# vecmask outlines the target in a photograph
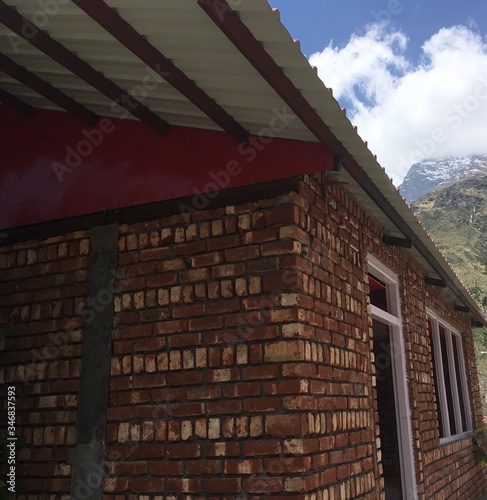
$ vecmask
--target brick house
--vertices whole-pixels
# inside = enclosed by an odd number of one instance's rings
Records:
[[[0,0],[1,90],[0,253],[0,322],[8,333],[0,351],[2,390],[16,388],[16,431],[27,437],[27,448],[16,450],[16,485],[21,499],[176,498],[410,499],[479,498],[487,488],[486,474],[476,463],[472,434],[482,417],[471,325],[487,324],[484,313],[458,279],[337,104],[265,0],[84,1],[41,3]]]

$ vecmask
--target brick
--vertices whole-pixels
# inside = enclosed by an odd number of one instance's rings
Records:
[[[221,328],[223,327],[223,320],[221,316],[209,317],[207,316],[203,318],[195,318],[189,320],[189,330],[194,331],[209,330]],[[212,308],[211,312],[214,312]]]
[[[224,389],[224,397],[243,397],[256,396],[260,394],[261,387],[260,386],[260,382],[239,382],[232,384],[225,384]]]
[[[245,261],[259,257],[259,245],[247,245],[242,247],[228,250],[225,251],[225,262]]]
[[[193,430],[191,421],[187,420],[186,420],[181,423],[181,438],[184,442],[185,441],[191,438],[193,434]]]
[[[268,224],[278,224],[282,223],[287,224],[299,224],[299,209],[296,205],[286,204],[288,205],[277,206],[267,211],[266,215],[268,218]]]
[[[162,493],[164,490],[164,483],[163,479],[154,477],[152,478],[134,478],[130,479],[129,485],[131,490],[139,492],[148,493]]]
[[[187,393],[187,398],[191,400],[192,398],[197,400],[202,399],[206,400],[209,399],[217,399],[221,398],[222,392],[222,388],[218,386],[212,386],[204,385],[200,387],[192,387],[188,388]]]
[[[286,492],[302,492],[306,490],[305,479],[300,477],[295,477],[291,478],[286,478],[285,481],[285,488],[284,488]]]
[[[148,338],[140,340],[134,341],[134,348],[135,352],[142,352],[159,351],[165,347],[165,339],[162,337],[158,338]]]
[[[178,478],[169,478],[166,483],[166,491],[170,493],[197,493],[202,491],[201,481],[196,479]]]
[[[216,439],[220,438],[220,420],[217,418],[210,418],[208,424],[208,438],[211,439]]]
[[[193,402],[195,403],[176,403],[172,405],[172,415],[176,417],[196,416],[204,414],[204,408],[203,403],[199,403]]]
[[[278,236],[278,231],[275,229],[261,229],[263,230],[251,231],[245,232],[242,236],[242,240],[244,244],[248,245],[249,244],[257,244],[277,240]]]
[[[150,474],[154,475],[169,476],[177,476],[183,474],[183,463],[181,462],[165,460],[161,461],[153,460],[148,464]]]
[[[235,494],[241,492],[241,480],[237,478],[216,478],[212,479],[205,479],[205,492],[210,493],[214,493]]]
[[[235,460],[232,459],[225,461],[225,474],[234,475],[246,475],[262,473],[263,471],[263,467],[262,460],[258,459],[241,459]]]
[[[239,246],[240,240],[239,235],[226,235],[228,236],[223,236],[209,239],[207,244],[209,252],[221,250]]]
[[[191,266],[197,268],[201,267],[214,266],[223,263],[223,257],[221,252],[212,252],[210,253],[191,257]]]
[[[220,266],[215,266],[211,268],[211,278],[214,279],[223,278],[233,276],[239,276],[245,273],[245,264],[227,264]]]
[[[166,447],[166,456],[171,459],[176,458],[195,458],[200,456],[200,445],[196,443],[178,443],[174,444],[168,444]]]
[[[244,491],[250,493],[278,493],[283,491],[283,479],[279,477],[263,476],[255,476],[257,477],[245,478],[243,484]]]
[[[244,455],[249,456],[258,456],[275,455],[281,453],[281,445],[278,439],[274,440],[269,440],[247,441],[243,441],[243,449]],[[282,419],[282,415],[280,418]]]
[[[198,253],[202,253],[206,251],[206,241],[194,241],[194,242],[182,244],[177,245],[174,250],[175,255],[193,255]],[[217,248],[211,248],[208,244],[208,250],[213,250]]]
[[[167,273],[151,275],[146,277],[146,286],[149,288],[155,288],[162,287],[170,285],[176,285],[178,278],[177,272],[167,272]]]
[[[268,362],[299,361],[303,361],[309,358],[307,353],[305,341],[278,341],[280,342],[269,343],[265,344],[264,359]]]
[[[192,461],[190,460],[185,463],[186,469],[188,475],[203,475],[205,476],[210,475],[221,474],[223,469],[222,460],[210,460],[198,459],[200,460]]]
[[[265,469],[277,473],[283,473],[290,474],[308,472],[311,468],[311,457],[280,457],[278,458],[265,458]]]
[[[207,423],[206,419],[199,419],[195,421],[194,430],[195,434],[198,438],[205,439],[207,436]]]
[[[135,404],[150,401],[149,391],[143,390],[135,391],[137,390],[132,390],[127,392],[122,392],[118,394],[118,404],[122,405],[127,404]]]
[[[173,317],[177,319],[178,318],[185,318],[193,316],[201,316],[205,315],[205,304],[192,304],[194,305],[181,306],[177,306],[173,307]]]
[[[264,416],[254,416],[250,418],[250,436],[253,437],[259,437],[263,435],[263,428],[264,430],[263,421]]]
[[[139,375],[135,377],[134,382],[134,387],[158,387],[166,385],[166,375],[162,374],[149,374],[147,375]]]
[[[127,276],[130,277],[135,277],[135,276],[151,274],[155,273],[157,267],[155,262],[144,262],[133,265],[127,267]]]
[[[181,334],[171,335],[169,338],[169,348],[178,348],[201,345],[201,333],[191,333],[189,334]]]
[[[300,285],[299,279],[296,279],[296,275],[295,275],[289,271],[277,271],[277,272],[265,274],[262,281],[262,287],[264,292],[269,292],[284,291],[293,290],[297,289]],[[288,304],[293,306],[296,304]]]
[[[167,321],[159,322],[154,325],[154,330],[156,334],[168,334],[180,332],[187,332],[187,320],[176,320],[174,321]]]
[[[262,323],[261,312],[259,311],[252,311],[248,312],[242,312],[238,314],[229,314],[225,316],[225,326],[230,327],[248,325],[257,325]]]
[[[263,397],[261,396],[257,398],[249,398],[245,399],[244,404],[244,412],[269,412],[278,411],[282,409],[281,399],[276,397],[274,398]]]
[[[282,415],[265,415],[265,433],[272,436],[290,436],[294,435],[301,436],[307,434],[308,429],[306,415],[300,413],[296,414],[288,413],[284,419]]]
[[[220,283],[221,296],[224,298],[230,298],[234,296],[234,288],[233,283],[235,283],[231,280],[222,280]]]
[[[237,400],[224,400],[220,401],[212,402],[207,402],[206,405],[208,414],[213,415],[236,414],[242,412],[242,402]]]
[[[245,328],[242,334],[243,339],[247,342],[252,341],[264,340],[275,339],[279,337],[279,327],[275,325],[272,326],[254,327]]]
[[[111,477],[105,479],[104,486],[104,493],[117,493],[124,492],[128,490],[128,478],[119,478]]]
[[[267,366],[248,366],[243,369],[243,378],[246,380],[252,380],[266,378],[277,378],[279,375],[279,367],[276,365],[272,366],[271,365]]]
[[[211,383],[216,382],[226,382],[236,380],[239,376],[238,370],[234,368],[233,369],[229,368],[223,369],[208,370],[206,374],[206,380]]]
[[[229,300],[214,302],[208,304],[208,314],[219,314],[231,312],[235,312],[240,310],[240,304],[238,300],[234,299]],[[219,317],[219,322],[221,322],[221,317]],[[197,320],[192,320],[195,321]]]
[[[192,282],[205,281],[210,278],[210,268],[207,267],[203,268],[194,269],[190,270],[179,273],[179,283],[187,283]],[[212,274],[214,268],[212,268]]]

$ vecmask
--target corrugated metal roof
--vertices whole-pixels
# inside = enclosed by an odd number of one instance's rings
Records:
[[[252,135],[264,135],[275,110],[287,109],[286,103],[230,41],[194,0],[106,0],[107,4],[113,8],[157,49],[169,59]],[[266,0],[245,0],[229,3],[243,22],[309,103],[340,142],[349,152],[443,269],[454,284],[456,291],[482,321],[486,322],[485,316],[416,219],[334,98],[331,90],[327,89],[280,21],[279,13],[271,9]],[[152,111],[171,124],[210,129],[220,128],[198,108],[168,83],[159,78],[139,59],[72,2],[52,2],[53,12],[45,11],[38,0],[4,0],[8,4],[67,48],[129,93],[135,91],[140,101]],[[100,116],[119,116],[123,110],[95,89],[0,24],[0,51]],[[366,211],[381,222],[390,234],[401,236],[397,228],[346,171],[342,170],[338,177]],[[58,109],[56,105],[48,101],[29,88],[6,75],[0,73],[0,87],[35,107]],[[275,135],[282,138],[317,142],[318,138],[296,117],[289,125]],[[428,273],[433,269],[422,254],[413,248],[413,253]],[[141,87],[145,80],[152,86]]]

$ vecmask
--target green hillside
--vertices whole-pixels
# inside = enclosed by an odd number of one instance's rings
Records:
[[[487,309],[487,176],[482,176],[469,179],[460,183],[429,193],[414,203],[412,208],[425,227],[457,273],[479,303]],[[487,348],[484,329],[475,329],[474,333],[481,388],[484,395],[484,402],[487,395]],[[487,414],[487,404],[484,403],[484,414]]]
[[[428,194],[413,204],[413,209],[422,223],[445,255],[452,266],[458,273],[474,295],[478,302],[487,306],[487,175],[479,178],[474,178]]]

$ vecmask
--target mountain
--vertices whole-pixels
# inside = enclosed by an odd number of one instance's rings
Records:
[[[487,175],[475,177],[441,188],[440,186],[415,202],[411,208],[447,258],[479,303],[487,307]]]
[[[448,186],[448,181],[443,181],[446,187],[439,187],[415,202],[411,207],[457,273],[479,303],[487,309],[487,175],[467,179]],[[476,328],[473,332],[484,415],[487,415],[487,330]]]
[[[470,155],[472,156],[457,157],[435,160],[424,160],[415,164],[411,167],[399,188],[402,196],[406,198],[407,203],[411,204],[427,193],[434,189],[440,189],[462,181],[471,177],[475,177],[481,175],[487,175],[487,155]]]

